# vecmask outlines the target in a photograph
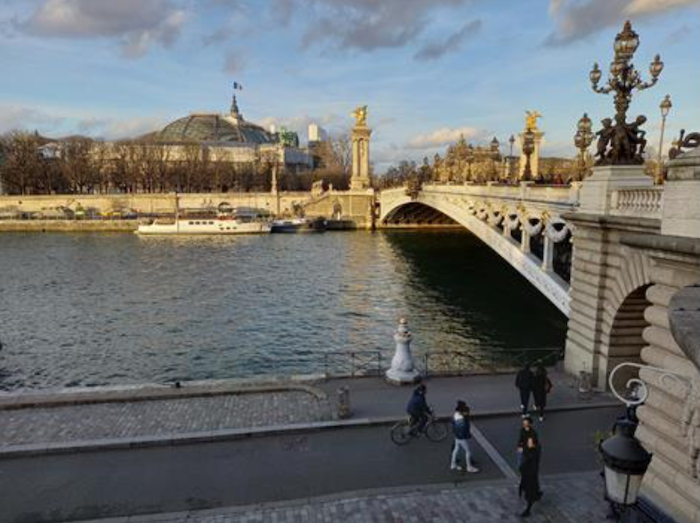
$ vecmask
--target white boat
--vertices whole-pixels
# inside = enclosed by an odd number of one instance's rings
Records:
[[[188,235],[201,235],[214,234],[218,235],[263,234],[271,233],[271,222],[262,219],[257,212],[239,210],[230,213],[221,211],[217,216],[205,217],[180,217],[178,210],[174,219],[159,219],[147,224],[140,224],[135,232],[140,235],[169,235],[173,234]]]
[[[272,224],[262,221],[246,221],[238,217],[217,217],[213,218],[192,218],[169,220],[156,220],[152,223],[139,225],[136,233],[140,235],[162,235],[171,234],[194,235],[215,234],[219,235],[252,234],[265,234],[270,232]]]

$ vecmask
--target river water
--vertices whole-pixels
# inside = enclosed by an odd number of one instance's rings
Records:
[[[0,234],[0,339],[5,347],[0,353],[0,390],[10,390],[243,377],[265,374],[312,373],[337,360],[336,351],[380,350],[386,359],[393,353],[393,334],[398,318],[406,317],[415,336],[413,346],[417,352],[463,349],[485,353],[494,348],[562,346],[567,319],[505,262],[467,231],[391,231],[233,237],[143,238],[129,234]]]

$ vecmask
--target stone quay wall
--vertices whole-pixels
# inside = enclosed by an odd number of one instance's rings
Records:
[[[143,193],[128,194],[51,195],[11,196],[0,196],[0,209],[7,208],[29,213],[38,212],[59,207],[67,207],[73,209],[79,206],[102,213],[126,209],[145,214],[174,214],[176,206],[176,195],[172,193],[149,194]],[[178,193],[178,197],[180,209],[200,209],[208,207],[215,207],[222,203],[227,203],[235,207],[252,207],[266,209],[276,214],[278,197],[274,194],[266,192],[263,193]],[[279,213],[290,213],[295,204],[303,205],[311,199],[311,192],[281,192],[279,196]]]
[[[63,232],[67,233],[84,232],[103,232],[130,233],[136,231],[138,224],[138,220],[0,220],[0,232]]]
[[[372,189],[361,190],[312,192],[250,193],[207,193],[177,194],[180,210],[214,208],[223,202],[235,207],[249,207],[268,210],[272,215],[293,215],[295,207],[302,207],[306,216],[332,218],[349,225],[340,228],[370,229],[374,226],[375,195]],[[73,209],[80,207],[102,214],[127,209],[146,215],[173,215],[176,209],[176,194],[115,194],[0,196],[0,208],[25,213],[36,213],[62,207]],[[131,222],[114,220],[98,221],[94,223],[90,220],[0,220],[0,231],[122,231],[135,229],[136,225]]]

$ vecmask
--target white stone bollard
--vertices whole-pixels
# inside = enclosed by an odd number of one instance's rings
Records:
[[[412,335],[408,328],[406,320],[402,318],[394,336],[396,347],[395,353],[392,359],[391,366],[385,375],[388,382],[396,385],[411,384],[416,382],[419,377],[419,373],[415,368],[410,348],[410,344],[412,340]]]

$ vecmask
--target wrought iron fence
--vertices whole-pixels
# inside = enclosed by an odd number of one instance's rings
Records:
[[[382,355],[382,351],[376,350],[364,350],[360,351],[333,351],[324,353],[323,368],[323,372],[328,376],[374,376],[381,375],[384,368]]]
[[[520,368],[527,363],[533,366],[542,365],[546,367],[554,366],[563,359],[564,351],[563,347],[547,347],[543,348],[497,348],[441,351],[431,351],[414,355],[417,368],[423,377],[442,375],[457,375],[461,374],[505,372]],[[330,377],[347,376],[351,377],[372,376],[381,376],[390,367],[391,353],[379,350],[363,350],[359,351],[331,351],[323,353],[319,371]]]
[[[482,350],[467,350],[433,351],[427,352],[416,358],[419,369],[424,377],[439,375],[504,372],[520,368],[527,364],[534,366],[541,365],[547,367],[555,366],[563,357],[563,348],[554,347],[546,348],[513,348],[503,349],[497,348]]]

